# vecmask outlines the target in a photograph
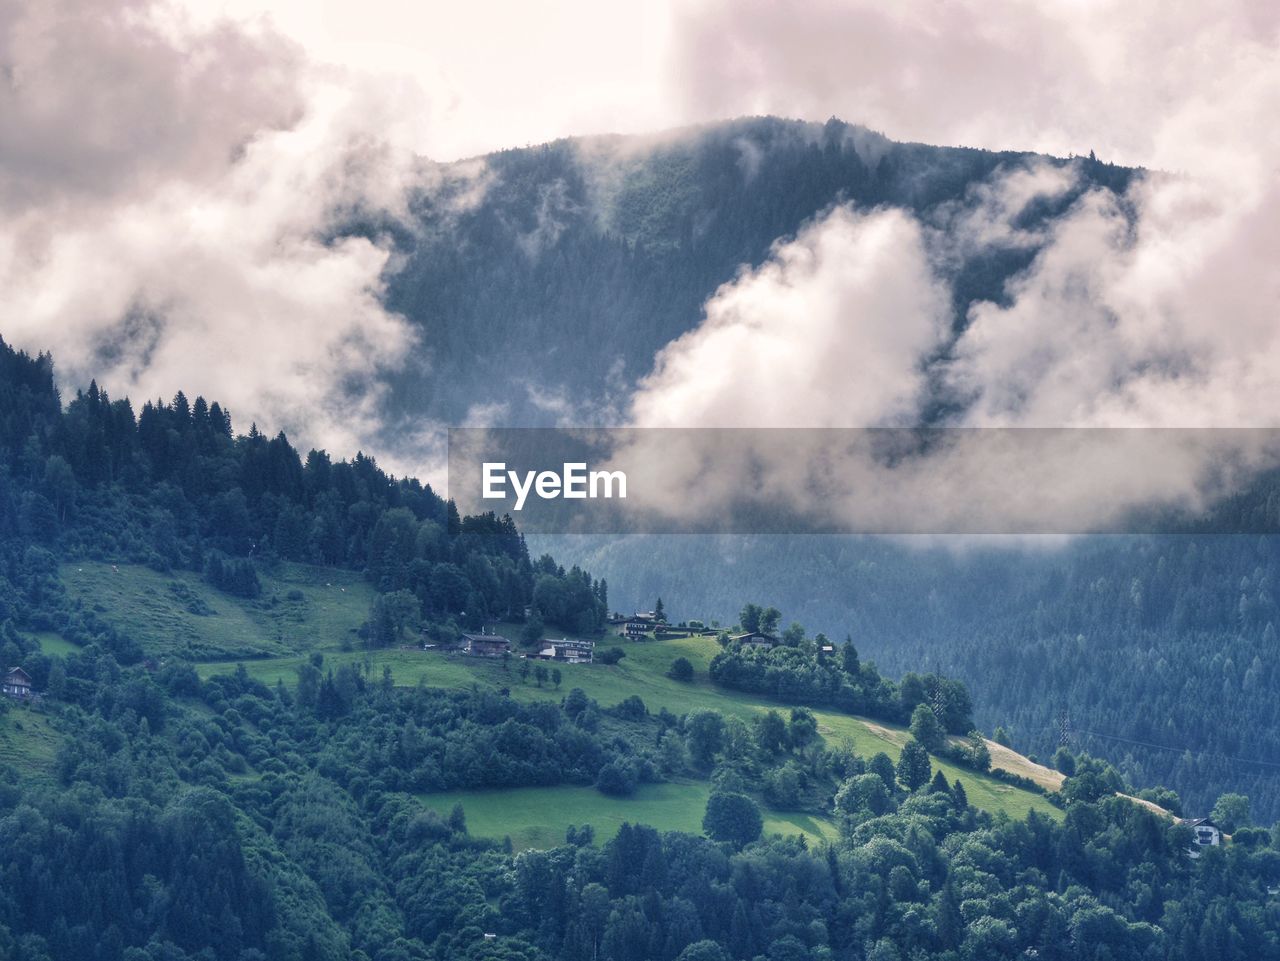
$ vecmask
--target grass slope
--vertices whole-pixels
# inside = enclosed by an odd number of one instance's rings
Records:
[[[665,708],[679,715],[696,709],[711,709],[748,719],[770,709],[785,711],[787,707],[758,697],[717,687],[707,679],[707,666],[718,649],[714,638],[704,637],[630,643],[614,636],[604,639],[603,647],[616,643],[628,652],[618,666],[559,664],[563,677],[560,689],[520,681],[516,658],[504,669],[500,661],[408,649],[377,651],[325,651],[325,666],[347,663],[362,664],[371,676],[379,677],[384,667],[390,667],[397,684],[414,685],[423,681],[431,686],[455,688],[509,689],[512,697],[525,701],[558,701],[570,688],[579,687],[604,706],[610,706],[635,693],[652,712]],[[1034,809],[1058,819],[1063,813],[1044,798],[985,775],[933,758],[934,768],[941,768],[950,781],[961,780],[972,804],[993,812],[1005,812],[1018,820]],[[869,757],[882,750],[896,761],[909,736],[905,728],[826,710],[814,710],[822,735],[833,743],[849,742],[858,754]],[[290,685],[306,656],[295,656],[247,663],[249,673],[269,684],[281,680]],[[665,676],[672,661],[682,655],[695,666],[695,681],[681,684]],[[1001,766],[1009,765],[1016,773],[1026,774],[1032,762],[1003,748]],[[201,676],[234,671],[236,661],[200,665]]]
[[[514,849],[545,848],[563,843],[569,825],[592,824],[598,844],[613,837],[624,822],[647,825],[661,831],[678,831],[701,834],[701,821],[709,794],[709,786],[701,781],[642,785],[631,798],[610,798],[587,786],[534,787],[484,791],[455,791],[420,795],[424,804],[446,817],[456,803],[463,805],[470,834],[499,839],[510,836]],[[799,834],[812,843],[837,836],[835,825],[826,819],[793,812],[780,812],[764,809],[764,833]]]
[[[326,667],[354,662],[376,677],[388,666],[398,684],[454,688],[509,689],[512,697],[525,701],[558,701],[569,688],[579,687],[606,707],[637,694],[652,712],[665,708],[677,715],[704,708],[748,719],[770,708],[785,711],[787,706],[712,685],[707,677],[708,664],[718,649],[713,637],[700,637],[634,642],[610,634],[600,646],[621,646],[628,654],[619,665],[559,665],[563,678],[560,688],[520,682],[516,658],[505,670],[501,662],[409,649],[371,651],[341,649],[358,642],[353,633],[366,617],[374,595],[369,585],[352,572],[287,563],[261,576],[263,593],[254,601],[222,594],[191,572],[158,573],[145,567],[82,562],[62,566],[62,577],[70,595],[137,640],[150,657],[176,656],[196,662],[201,676],[232,672],[240,662],[261,681],[294,683],[297,668],[314,652],[324,653]],[[1044,798],[934,758],[934,762],[953,781],[959,778],[974,805],[1020,819],[1032,808],[1057,818],[1062,814]],[[909,735],[900,727],[826,710],[816,710],[820,732],[831,743],[847,742],[864,757],[883,751],[896,760]],[[1057,788],[1060,776],[1008,750],[992,745],[995,765],[1031,777],[1050,790]],[[665,676],[672,660],[683,655],[695,667],[695,681],[683,684]],[[40,635],[42,650],[64,654],[75,648],[58,635]],[[570,810],[563,825],[588,820]],[[498,625],[509,636],[518,636],[517,625]],[[796,826],[820,834],[814,826]],[[594,825],[603,834],[605,822]]]
[[[39,708],[11,702],[9,709],[0,715],[0,765],[12,765],[25,778],[48,781],[53,779],[56,754],[63,737],[54,727],[51,717]]]
[[[354,632],[365,619],[374,595],[369,585],[353,572],[283,563],[273,572],[261,575],[262,595],[252,601],[220,593],[192,572],[159,573],[145,567],[81,562],[62,566],[60,573],[70,595],[139,642],[149,656],[174,656],[193,661],[213,659],[279,657],[329,645],[337,646],[344,637],[355,641]]]

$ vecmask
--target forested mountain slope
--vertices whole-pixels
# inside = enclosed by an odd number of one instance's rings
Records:
[[[388,302],[423,332],[421,353],[393,383],[392,414],[462,423],[473,406],[507,426],[554,422],[557,415],[576,423],[598,423],[652,367],[655,352],[700,322],[704,302],[745,265],[760,264],[774,245],[835,204],[848,202],[861,209],[893,204],[942,223],[944,211],[996,176],[1040,162],[1071,167],[1079,177],[1071,189],[1026,211],[1020,225],[1029,229],[1065,210],[1091,186],[1122,191],[1134,171],[1086,159],[1058,160],[1027,154],[898,143],[835,119],[822,125],[758,117],[649,136],[572,139],[493,154],[450,170],[441,186],[422,192],[411,227],[395,229],[398,257],[388,279]],[[1034,246],[973,253],[942,267],[955,288],[957,324],[975,298],[1000,300],[1004,280],[1034,257]]]

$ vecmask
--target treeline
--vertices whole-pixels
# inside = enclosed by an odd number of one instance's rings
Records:
[[[417,604],[414,619],[425,625],[455,621],[472,629],[492,619],[523,620],[531,607],[545,623],[570,632],[596,632],[604,623],[608,588],[577,567],[566,571],[547,556],[532,562],[522,537],[508,517],[459,517],[453,507],[417,480],[391,477],[361,453],[350,461],[334,461],[321,450],[301,455],[281,432],[270,439],[252,427],[247,435],[234,436],[229,413],[218,404],[179,394],[169,403],[147,401],[136,415],[129,400],[113,400],[93,383],[62,408],[49,355],[31,357],[0,342],[0,543],[7,561],[0,573],[0,616],[30,627],[31,618],[52,616],[45,601],[14,585],[34,563],[28,553],[43,550],[65,560],[81,557],[200,571],[216,588],[250,598],[260,592],[255,566],[286,559],[363,570],[381,593],[408,592]]]
[[[771,647],[732,639],[734,631],[725,631],[718,636],[723,648],[709,663],[710,679],[729,688],[760,694],[789,703],[821,705],[852,713],[905,724],[919,705],[926,704],[946,732],[964,735],[973,730],[972,703],[963,683],[934,674],[922,676],[908,672],[898,685],[881,675],[873,662],[863,662],[850,637],[837,646],[821,633],[810,639],[801,624],[793,623],[785,630],[777,632],[782,615],[776,609],[748,603],[740,614],[738,631],[759,632],[772,640]]]

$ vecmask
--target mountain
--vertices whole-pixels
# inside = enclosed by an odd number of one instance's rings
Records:
[[[614,419],[636,380],[651,371],[655,352],[699,323],[705,301],[744,266],[762,263],[772,246],[839,202],[867,210],[882,205],[906,208],[929,222],[998,175],[1040,164],[1070,168],[1079,175],[1071,188],[1023,213],[1024,228],[1049,221],[1091,187],[1121,192],[1136,172],[1096,161],[894,142],[867,129],[834,120],[822,125],[764,117],[676,130],[652,136],[578,138],[501,152],[446,169],[414,200],[410,223],[391,229],[396,242],[396,269],[388,275],[387,302],[421,330],[423,350],[393,381],[388,414],[396,426],[429,417],[460,426],[476,415],[510,427],[554,423],[559,415],[579,424]],[[955,322],[960,325],[973,299],[1001,300],[1003,281],[1030,261],[1034,247],[965,254],[943,268],[955,290]]]
[[[700,323],[708,297],[836,203],[903,208],[939,231],[949,256],[935,264],[952,291],[952,324],[959,331],[974,301],[1005,302],[1005,283],[1036,256],[1036,242],[987,249],[947,242],[954,213],[1003,176],[1041,166],[1073,171],[1072,186],[1018,215],[1028,238],[1061,215],[1088,189],[1121,195],[1138,172],[1095,160],[899,143],[838,119],[817,125],[763,116],[647,136],[578,138],[502,152],[450,167],[414,202],[411,223],[394,230],[399,257],[388,279],[388,302],[422,330],[423,353],[395,378],[389,398],[389,450],[422,419],[519,425],[616,423],[659,350]],[[1017,746],[1047,759],[1063,736],[1062,717],[1074,728],[1073,742],[1114,761],[1137,784],[1171,784],[1197,810],[1207,809],[1225,786],[1253,795],[1263,817],[1280,817],[1280,723],[1266,692],[1277,671],[1268,632],[1275,600],[1271,541],[1097,540],[1049,551],[924,550],[843,538],[673,539],[656,548],[571,538],[546,544],[607,578],[616,601],[641,607],[660,594],[684,613],[732,623],[745,600],[768,600],[813,630],[854,637],[858,647],[895,673],[926,665],[962,678],[981,697],[977,720],[989,731],[1004,724]],[[944,417],[951,399],[938,393],[927,416]]]

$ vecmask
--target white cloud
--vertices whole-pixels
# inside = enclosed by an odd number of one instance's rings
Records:
[[[382,305],[382,277],[390,254],[386,244],[360,237],[331,238],[334,228],[348,216],[395,217],[402,213],[408,189],[439,174],[423,168],[400,138],[403,115],[413,112],[412,88],[395,90],[308,63],[293,45],[269,33],[218,24],[197,28],[169,7],[143,0],[43,0],[7,7],[0,58],[9,81],[0,91],[7,126],[0,156],[0,306],[6,338],[19,345],[52,350],[63,382],[81,386],[93,375],[114,394],[141,399],[200,393],[227,405],[243,430],[252,418],[268,430],[286,428],[299,440],[351,454],[378,429],[378,375],[401,364],[416,340],[412,328]]]
[[[777,246],[768,262],[725,285],[707,302],[703,324],[665,348],[632,402],[632,420],[636,426],[867,426],[913,424],[924,394],[924,361],[944,341],[948,318],[945,291],[934,278],[925,249],[923,228],[902,211],[884,210],[862,216],[841,205],[799,233],[795,239]]]

